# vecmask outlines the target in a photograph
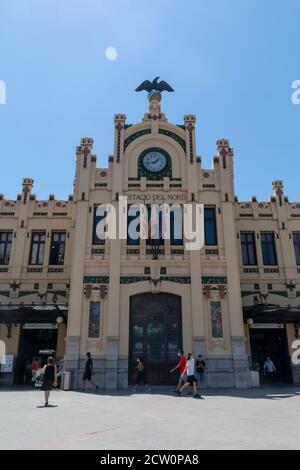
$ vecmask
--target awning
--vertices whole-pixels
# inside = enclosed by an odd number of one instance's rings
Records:
[[[245,323],[250,317],[256,323],[285,323],[300,324],[300,306],[291,306],[283,307],[278,305],[270,304],[258,304],[256,305],[243,307],[243,315]]]
[[[64,317],[65,324],[67,320],[68,309],[68,305],[66,304],[25,305],[0,304],[0,323],[5,324],[11,324],[36,323],[55,323],[58,316]]]

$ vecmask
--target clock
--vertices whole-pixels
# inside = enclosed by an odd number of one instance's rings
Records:
[[[143,165],[146,170],[153,173],[157,173],[165,169],[167,162],[166,156],[161,152],[156,150],[152,150],[148,152],[143,156],[142,163]]]

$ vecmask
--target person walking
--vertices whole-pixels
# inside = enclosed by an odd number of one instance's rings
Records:
[[[26,384],[30,384],[32,379],[32,375],[31,362],[29,361],[27,361],[25,366],[24,379],[24,383]]]
[[[38,357],[34,357],[32,363],[32,371],[36,371],[35,372],[41,368],[41,363],[39,358]]]
[[[197,380],[195,376],[195,360],[193,356],[192,352],[189,352],[187,358],[185,369],[183,373],[187,372],[187,380],[185,384],[177,391],[177,395],[180,396],[183,390],[188,387],[191,386],[193,387],[194,397],[195,398],[200,398],[200,395],[198,394],[197,387]]]
[[[185,384],[181,386],[177,393],[178,396],[181,397],[181,393],[185,388],[189,387],[193,387],[194,394],[194,398],[200,398],[200,395],[198,395],[197,384],[197,380],[195,376],[195,360],[193,356],[193,353],[189,352],[188,354],[186,363],[183,374],[186,372],[187,375],[187,379]]]
[[[179,369],[179,378],[177,387],[174,393],[178,393],[177,392],[185,382],[186,378],[186,373],[185,375],[183,374],[185,369],[186,363],[186,359],[182,350],[178,350],[178,355],[179,359],[178,363],[175,367],[170,370],[170,373],[172,373],[176,370]]]
[[[32,380],[32,384],[34,387],[35,381],[38,375],[38,371],[41,367],[41,364],[39,358],[35,357],[34,357],[31,365],[32,373],[32,377],[31,382]]]
[[[138,357],[137,360],[137,365],[135,368],[137,371],[137,376],[136,383],[133,389],[132,389],[135,393],[137,390],[138,386],[142,384],[146,387],[146,391],[150,391],[150,388],[147,383],[146,376],[146,371],[144,361],[142,357]]]
[[[87,359],[85,366],[85,369],[82,381],[82,391],[86,390],[85,389],[86,381],[88,381],[94,386],[97,391],[98,387],[95,382],[94,382],[92,377],[95,375],[93,368],[93,362],[90,351],[86,353]]]
[[[268,381],[272,383],[274,380],[276,372],[276,369],[274,364],[270,357],[267,357],[267,358],[264,364],[264,374],[266,377]]]
[[[49,406],[48,405],[50,393],[54,385],[55,387],[57,383],[57,370],[55,365],[54,364],[54,358],[52,357],[48,357],[47,362],[43,369],[42,375],[43,375],[41,390],[43,390],[45,395],[45,407]]]
[[[196,363],[196,374],[198,389],[200,393],[200,398],[203,393],[205,380],[205,372],[206,364],[201,354],[199,354]]]

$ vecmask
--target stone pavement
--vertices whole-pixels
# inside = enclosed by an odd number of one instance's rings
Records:
[[[0,389],[0,449],[174,449],[300,449],[300,387],[291,386],[245,390],[208,390],[203,401],[187,396],[179,398],[173,395],[170,389],[155,389],[148,393],[144,392],[133,393],[129,391],[101,392],[79,392],[58,390],[51,393],[50,402],[57,407],[49,408],[38,407],[44,404],[42,391],[29,389]]]

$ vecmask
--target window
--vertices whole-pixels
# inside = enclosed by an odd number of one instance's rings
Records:
[[[295,253],[296,263],[298,265],[300,265],[300,233],[293,233],[293,241]]]
[[[44,260],[45,244],[46,233],[44,232],[33,232],[32,235],[31,244],[30,257],[29,264],[34,265],[42,265]]]
[[[147,207],[148,211],[148,237],[146,241],[146,245],[157,246],[164,245],[164,241],[163,236],[164,225],[163,210],[159,208],[152,210],[151,206]]]
[[[148,237],[146,243],[149,245],[155,244],[164,245],[164,240],[163,235],[165,230],[167,229],[166,225],[167,221],[165,223],[163,209],[158,207],[157,208],[156,212],[151,213],[151,207],[148,207]],[[128,216],[127,223],[128,227],[127,236],[127,245],[140,245],[140,212],[139,205],[133,205],[128,208]],[[171,245],[183,245],[182,209],[180,206],[170,207],[170,241]]]
[[[3,265],[8,265],[10,257],[12,240],[13,232],[11,231],[7,231],[5,232],[0,232],[0,264]]]
[[[105,243],[105,239],[103,238],[99,238],[97,234],[97,227],[100,222],[106,217],[107,213],[107,212],[102,210],[97,215],[97,212],[98,206],[94,206],[93,225],[92,244],[95,245],[104,245]],[[103,230],[99,230],[99,234],[106,230],[103,226]]]
[[[205,245],[217,245],[217,236],[216,217],[216,213],[215,208],[204,208],[204,221],[205,241]]]
[[[50,265],[63,265],[64,263],[65,247],[66,237],[66,233],[64,232],[52,232],[51,244],[49,262]]]
[[[275,242],[274,233],[269,233],[265,232],[267,233],[261,233],[261,244],[262,250],[263,264],[266,265],[277,265],[277,259],[276,255]]]
[[[128,208],[127,225],[128,230],[127,231],[127,244],[130,245],[139,245],[140,243],[140,211],[138,206],[133,205]]]
[[[182,207],[177,206],[179,207],[174,207],[170,212],[170,227],[171,241],[171,245],[183,245],[183,224]]]
[[[255,236],[254,232],[250,232],[246,233],[241,233],[241,243],[242,257],[243,265],[257,265],[257,259],[255,241]]]

